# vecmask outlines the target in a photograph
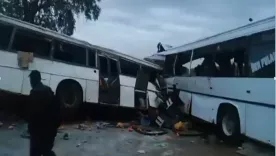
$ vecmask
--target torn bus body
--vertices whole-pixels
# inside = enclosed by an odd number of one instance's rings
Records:
[[[83,104],[94,104],[110,106],[133,108],[134,109],[147,109],[150,107],[157,108],[156,95],[159,91],[154,84],[157,75],[162,69],[159,65],[105,48],[94,45],[35,25],[2,15],[0,15],[0,91],[27,96],[29,95],[31,88],[28,76],[32,70],[36,70],[41,71],[42,83],[50,87],[55,93],[64,110],[68,116],[76,113]]]
[[[181,46],[156,54],[160,57],[148,57],[148,60],[153,59],[153,62],[160,62],[161,58],[165,58],[163,62],[163,75],[167,84],[167,91],[171,93],[174,89],[179,90],[178,96],[183,104],[182,111],[186,114],[200,119],[206,122],[216,125],[219,136],[223,139],[234,142],[239,141],[241,134],[251,138],[270,145],[275,146],[275,58],[275,17],[271,17],[247,25]]]

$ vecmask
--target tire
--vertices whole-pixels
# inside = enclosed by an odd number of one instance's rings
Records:
[[[79,110],[80,107],[83,101],[83,95],[81,87],[76,83],[64,83],[60,86],[58,87],[57,94],[57,99],[61,106],[62,111],[62,115],[63,119],[70,119],[74,117]]]
[[[241,137],[240,128],[240,121],[238,111],[233,107],[227,107],[223,108],[219,111],[217,128],[218,132],[218,137],[226,142],[233,144],[238,144],[240,141],[240,135]]]

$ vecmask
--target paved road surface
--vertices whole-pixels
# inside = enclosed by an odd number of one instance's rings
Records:
[[[161,136],[147,136],[134,132],[129,132],[126,130],[112,128],[101,130],[97,130],[94,125],[91,131],[87,130],[82,131],[73,128],[73,126],[69,126],[62,132],[70,132],[70,140],[62,140],[63,133],[58,134],[56,138],[55,150],[58,156],[134,156],[138,155],[153,156],[203,156],[235,156],[237,148],[235,147],[229,147],[221,143],[216,143],[206,144],[203,140],[198,137],[178,137],[174,134],[170,134]],[[20,137],[23,127],[22,125],[18,125],[14,130],[10,130],[5,127],[0,128],[0,156],[28,156],[28,139],[24,139]],[[137,151],[141,150],[145,152],[144,154]],[[79,148],[76,146],[80,144]]]

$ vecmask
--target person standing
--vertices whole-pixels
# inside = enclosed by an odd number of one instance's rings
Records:
[[[28,128],[30,135],[30,156],[54,156],[56,155],[52,149],[54,145],[55,136],[56,136],[58,128],[60,124],[60,108],[58,103],[56,102],[54,94],[50,87],[44,85],[41,81],[41,75],[39,71],[33,70],[29,75],[31,87],[32,87],[30,94],[30,99],[28,123]]]

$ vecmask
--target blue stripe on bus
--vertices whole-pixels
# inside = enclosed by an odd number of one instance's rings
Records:
[[[246,103],[253,105],[261,106],[270,108],[274,108],[275,110],[275,105],[266,103],[263,103],[250,101],[237,99],[224,97],[220,96],[213,95],[202,93],[190,91],[182,89],[178,89],[178,90],[187,92],[195,94],[203,95],[217,98],[221,98],[223,99],[236,101]],[[173,88],[169,88],[167,89],[172,89],[173,91]]]

